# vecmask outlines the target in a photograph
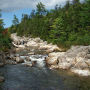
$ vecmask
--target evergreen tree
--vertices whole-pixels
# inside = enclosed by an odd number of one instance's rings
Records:
[[[41,3],[38,3],[36,11],[32,10],[31,15],[23,15],[22,19],[20,24],[16,25],[16,30],[17,34],[21,36],[24,35],[29,36],[29,35],[33,37],[39,37],[44,40],[46,40],[55,44],[61,45],[65,47],[68,47],[72,45],[78,45],[76,44],[85,45],[89,45],[90,43],[90,13],[90,0],[86,0],[86,2],[82,3],[81,4],[79,0],[73,0],[73,4],[68,1],[67,1],[65,6],[63,7],[56,5],[54,9],[48,10],[46,10],[44,5],[40,2]],[[15,24],[13,27],[15,28]]]
[[[47,14],[46,13],[46,10],[44,5],[40,2],[39,4],[38,2],[37,9],[37,14],[42,16],[43,15]]]
[[[19,21],[17,17],[16,16],[15,14],[14,16],[13,25],[15,25],[15,26],[19,24]]]

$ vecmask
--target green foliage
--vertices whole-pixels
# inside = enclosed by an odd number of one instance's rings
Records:
[[[19,24],[19,21],[17,17],[16,16],[15,14],[14,16],[13,25],[15,25]]]
[[[46,9],[45,11],[45,7],[41,2],[37,4],[37,14],[40,15],[45,15]]]
[[[66,47],[70,47],[72,45],[90,45],[90,12],[89,14],[90,8],[90,0],[86,0],[84,3],[80,3],[80,1],[78,0],[73,0],[73,3],[70,4],[69,1],[67,1],[65,6],[61,8],[62,7],[57,5],[56,4],[55,9],[50,10],[46,10],[44,5],[40,2],[41,3],[38,3],[36,11],[34,10],[32,11],[30,16],[28,15],[22,15],[22,20],[20,24],[16,25],[15,25],[10,28],[11,32],[15,30],[16,30],[17,34],[21,36],[25,35],[26,36],[39,37],[44,40],[46,40],[51,43],[56,44],[60,46]],[[16,21],[18,20],[13,19]]]
[[[0,51],[3,51],[1,50],[6,51],[9,47],[10,49],[10,43],[11,41],[9,37],[9,33],[8,33],[4,35],[3,31],[4,33],[3,21],[4,20],[0,19]]]

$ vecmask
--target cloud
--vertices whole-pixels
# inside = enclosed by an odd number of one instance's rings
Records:
[[[66,0],[0,0],[0,9],[4,10],[8,10],[6,9],[11,10],[25,8],[35,8],[35,7],[38,2],[42,2],[47,8],[52,8],[57,4],[64,4]]]

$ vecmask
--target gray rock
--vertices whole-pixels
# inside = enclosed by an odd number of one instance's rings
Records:
[[[89,49],[90,51],[90,46],[72,46],[71,49],[67,50],[69,51],[63,52],[58,53],[58,54],[57,56],[56,52],[54,52],[50,54],[49,55],[47,59],[47,63],[52,66],[50,67],[52,68],[56,68],[56,67],[64,69],[69,69],[73,72],[78,72],[76,73],[80,74],[80,71],[83,75],[90,75],[88,74],[87,74],[87,70],[89,74],[90,72],[90,54]],[[85,72],[83,73],[82,73],[83,69]],[[86,74],[84,73],[86,72]]]
[[[23,63],[25,61],[19,57],[16,57],[16,62],[19,63]]]
[[[4,63],[0,63],[0,67],[3,67],[4,65]]]
[[[5,78],[2,76],[0,76],[0,83],[5,81]]]

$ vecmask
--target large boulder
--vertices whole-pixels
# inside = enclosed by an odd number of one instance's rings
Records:
[[[49,53],[48,57],[46,59],[47,64],[52,65],[57,65],[59,63],[58,58],[61,54],[65,54],[62,52],[63,53],[59,52],[51,52],[53,53]]]
[[[46,60],[47,62],[48,65],[49,63],[50,68],[58,68],[56,67],[60,68],[65,69],[70,69],[71,71],[79,74],[82,75],[83,74],[84,76],[86,72],[86,76],[87,75],[90,75],[88,74],[87,73],[90,73],[90,46],[72,46],[71,49],[67,50],[69,51],[63,52],[58,52],[58,55],[56,52],[50,53]],[[81,72],[84,70],[84,73]]]

